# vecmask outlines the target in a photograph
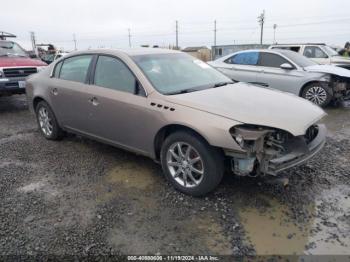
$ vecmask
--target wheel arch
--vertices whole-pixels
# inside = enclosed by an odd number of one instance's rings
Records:
[[[33,107],[34,111],[35,111],[37,106],[39,102],[44,101],[47,103],[47,102],[44,98],[40,96],[36,96],[36,98],[35,96],[32,103]]]
[[[205,141],[209,144],[208,139],[207,139],[201,134],[196,130],[192,128],[185,125],[179,124],[170,124],[161,128],[157,133],[154,139],[154,155],[156,160],[160,160],[160,153],[162,145],[165,139],[171,134],[178,131],[186,131],[195,134]]]
[[[302,97],[303,92],[308,85],[313,84],[319,83],[321,82],[316,80],[312,80],[310,81],[309,81],[305,83],[304,83],[299,92],[299,97]]]

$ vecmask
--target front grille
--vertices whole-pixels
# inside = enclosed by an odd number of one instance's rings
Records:
[[[18,89],[19,85],[18,82],[8,82],[10,83],[6,83],[5,86],[5,87],[10,88],[17,87]]]
[[[33,67],[34,68],[30,67],[32,68],[7,68],[3,69],[4,75],[6,77],[25,77],[35,73],[37,73],[37,68]]]
[[[309,127],[306,132],[305,136],[307,144],[311,142],[316,137],[318,133],[318,129],[317,125],[312,125],[314,126]]]

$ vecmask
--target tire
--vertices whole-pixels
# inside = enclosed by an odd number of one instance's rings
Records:
[[[63,135],[63,131],[60,127],[54,114],[48,103],[44,101],[40,101],[37,105],[35,110],[36,114],[36,116],[39,128],[42,134],[46,139],[51,140],[58,140],[62,139]],[[47,115],[47,119],[45,118]]]
[[[330,91],[330,90],[325,87],[324,87],[319,83],[311,83],[306,86],[305,87],[302,92],[302,97],[321,107],[325,107],[329,104],[332,99],[332,95]]]
[[[206,194],[213,190],[218,186],[222,179],[224,171],[224,161],[222,153],[217,149],[211,146],[202,138],[195,133],[184,131],[178,131],[168,136],[162,145],[161,152],[161,162],[163,171],[168,181],[179,191],[185,194],[193,196],[201,196]],[[179,151],[179,145],[181,149],[181,154]],[[184,172],[186,175],[184,178]]]

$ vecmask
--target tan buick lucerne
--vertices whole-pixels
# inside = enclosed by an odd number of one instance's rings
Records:
[[[71,132],[147,156],[161,163],[165,175],[174,187],[184,193],[196,196],[206,194],[218,186],[226,169],[240,176],[260,176],[269,175],[276,176],[280,171],[303,163],[319,152],[325,143],[326,127],[318,122],[325,114],[323,110],[308,101],[290,94],[263,88],[244,83],[234,83],[220,72],[203,62],[181,52],[168,50],[146,48],[125,50],[93,50],[72,53],[56,61],[40,73],[30,76],[26,84],[26,91],[30,107],[36,115],[39,127],[43,136],[48,139],[55,140],[62,138],[65,132]]]

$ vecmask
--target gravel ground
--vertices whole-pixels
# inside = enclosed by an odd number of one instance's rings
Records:
[[[25,254],[81,255],[140,254],[232,254],[236,255],[289,254],[350,254],[350,160],[350,108],[327,109],[329,114],[325,120],[330,130],[326,146],[318,156],[306,165],[292,169],[281,175],[290,179],[287,188],[280,183],[252,178],[240,178],[227,174],[217,191],[204,198],[192,198],[176,192],[163,178],[160,167],[149,159],[83,138],[71,135],[59,142],[47,141],[39,133],[33,116],[29,113],[24,96],[0,97],[0,255]]]

